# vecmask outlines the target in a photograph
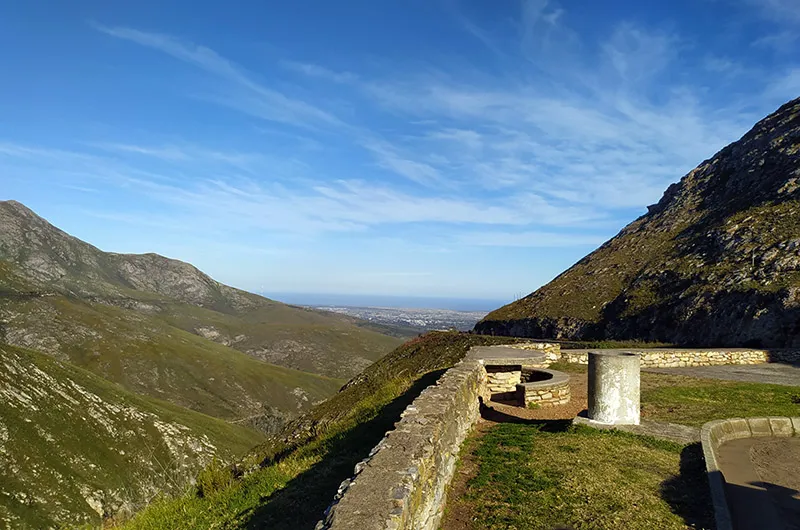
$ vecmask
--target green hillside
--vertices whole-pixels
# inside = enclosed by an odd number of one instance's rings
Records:
[[[379,333],[365,327],[365,322],[340,315],[290,306],[219,283],[189,264],[154,254],[135,255],[104,252],[58,229],[21,204],[13,201],[0,202],[0,294],[25,292],[62,295],[72,300],[124,309],[162,320],[167,324],[274,364],[340,379],[351,377],[401,343],[400,339]],[[1,319],[10,328],[14,328],[13,315]]]
[[[265,363],[238,351],[169,325],[161,318],[122,308],[56,295],[17,297],[0,299],[0,310],[11,317],[5,332],[4,340],[54,355],[91,371],[132,391],[167,400],[185,407],[225,419],[237,419],[260,415],[272,416],[274,424],[278,425],[288,416],[308,408],[337,391],[343,381]]]
[[[401,340],[367,329],[352,318],[290,306],[221,284],[189,264],[152,254],[134,255],[106,253],[60,230],[17,202],[0,202],[0,341],[33,349],[76,364],[131,390],[225,419],[236,419],[271,433],[280,427],[285,421],[334,393],[342,383],[397,346]]]
[[[489,337],[453,332],[430,332],[399,347],[352,380],[337,394],[285,427],[281,435],[255,448],[244,460],[263,462],[256,470],[238,479],[229,478],[217,491],[202,497],[191,493],[155,502],[123,527],[130,530],[179,530],[217,528],[268,528],[272,530],[295,530],[299,528],[313,528],[330,502],[342,480],[351,476],[354,465],[364,458],[399,418],[400,413],[427,386],[435,382],[442,372],[463,358],[471,346],[516,342],[513,338]]]
[[[263,434],[176,406],[167,402],[133,394],[89,372],[33,351],[0,344],[0,527],[37,529],[89,523],[98,527],[103,515],[131,513],[160,492],[181,493],[199,471],[215,457],[229,459],[238,456],[263,439]]]

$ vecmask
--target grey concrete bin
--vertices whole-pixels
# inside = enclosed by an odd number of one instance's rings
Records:
[[[640,421],[640,355],[636,353],[612,351],[605,352],[599,351],[588,353],[588,416],[590,420],[603,424],[638,425]]]

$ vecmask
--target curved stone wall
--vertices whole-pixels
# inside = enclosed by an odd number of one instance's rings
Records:
[[[544,374],[550,376],[544,379],[522,382],[516,386],[516,396],[518,404],[525,407],[547,407],[561,405],[568,403],[571,396],[569,384],[569,376],[564,373],[553,370],[542,369],[533,371],[528,374],[529,379],[538,374]]]

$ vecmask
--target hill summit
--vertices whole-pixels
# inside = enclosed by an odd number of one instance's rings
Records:
[[[642,340],[701,346],[706,345],[782,347],[800,347],[800,98],[789,102],[757,124],[738,141],[726,147],[668,188],[659,203],[649,207],[647,213],[624,228],[620,233],[539,290],[486,316],[474,329],[480,333],[538,338]]]

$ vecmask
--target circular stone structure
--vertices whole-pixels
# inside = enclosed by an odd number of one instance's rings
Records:
[[[522,382],[516,385],[516,396],[519,407],[548,407],[566,404],[570,401],[569,375],[561,372],[547,369],[523,369]]]
[[[635,353],[611,351],[605,352],[600,351],[588,353],[588,419],[599,423],[617,425],[638,425],[640,421],[640,355]]]

